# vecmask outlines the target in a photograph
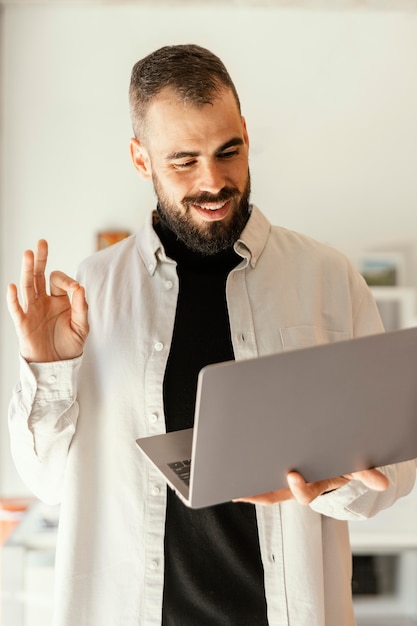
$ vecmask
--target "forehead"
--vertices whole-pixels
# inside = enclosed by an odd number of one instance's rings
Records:
[[[215,96],[210,104],[196,105],[186,100],[179,99],[171,89],[166,89],[150,104],[146,119],[148,146],[153,151],[171,151],[179,148],[192,150],[213,149],[227,142],[230,138],[243,135],[243,122],[235,99],[231,90],[224,90]]]

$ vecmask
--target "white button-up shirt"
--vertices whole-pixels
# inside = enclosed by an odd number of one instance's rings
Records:
[[[146,461],[135,445],[136,438],[164,432],[162,385],[171,341],[178,294],[178,280],[175,263],[168,258],[149,220],[138,234],[95,254],[82,263],[77,278],[86,288],[91,328],[83,356],[72,361],[29,365],[22,360],[21,377],[10,405],[10,428],[13,456],[21,476],[36,496],[49,503],[62,502],[56,561],[56,608],[53,626],[152,626],[160,624],[164,573],[164,537],[166,490],[158,472]],[[249,222],[234,248],[243,260],[228,276],[226,291],[232,339],[236,360],[382,331],[377,310],[366,284],[342,255],[330,248],[286,229],[271,226],[265,216],[254,206]],[[293,501],[256,508],[270,626],[352,626],[354,622],[350,593],[351,561],[346,520],[370,517],[412,489],[416,465],[411,462],[383,468],[390,480],[390,488],[384,493],[373,492],[353,480],[341,489],[319,497],[307,507]]]

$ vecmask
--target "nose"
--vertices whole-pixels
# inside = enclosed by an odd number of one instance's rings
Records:
[[[217,162],[214,159],[201,164],[199,183],[199,190],[215,194],[219,192],[225,185],[225,176],[222,168],[222,164]]]

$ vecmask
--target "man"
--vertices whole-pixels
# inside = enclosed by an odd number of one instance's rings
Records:
[[[295,472],[288,476],[290,488],[200,510],[191,510],[184,506],[137,450],[136,438],[192,426],[198,369],[209,363],[245,358],[383,331],[377,310],[364,281],[338,252],[300,235],[271,225],[258,208],[249,204],[248,135],[236,90],[222,62],[209,51],[194,45],[161,48],[134,66],[129,93],[134,134],[130,147],[133,164],[144,179],[152,179],[159,203],[138,235],[93,255],[81,264],[76,280],[59,272],[52,272],[48,296],[45,277],[47,243],[40,241],[35,252],[25,251],[22,269],[22,305],[14,285],[9,286],[8,303],[20,339],[21,379],[10,406],[10,428],[14,460],[24,480],[37,496],[49,503],[62,502],[56,564],[56,606],[54,626],[216,626],[222,624],[237,626],[352,626],[354,622],[350,590],[351,564],[346,520],[369,517],[411,490],[415,475],[415,463],[405,463],[308,484]]]

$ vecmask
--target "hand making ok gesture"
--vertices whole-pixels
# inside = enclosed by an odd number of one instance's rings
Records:
[[[21,276],[21,303],[19,299],[16,284],[9,284],[7,296],[8,309],[13,320],[19,340],[21,355],[29,362],[47,362],[71,359],[81,355],[88,332],[88,308],[83,287],[74,279],[59,271],[52,272],[50,278],[50,294],[47,294],[45,272],[48,254],[48,243],[44,240],[39,240],[35,252],[28,250],[23,253]]]

